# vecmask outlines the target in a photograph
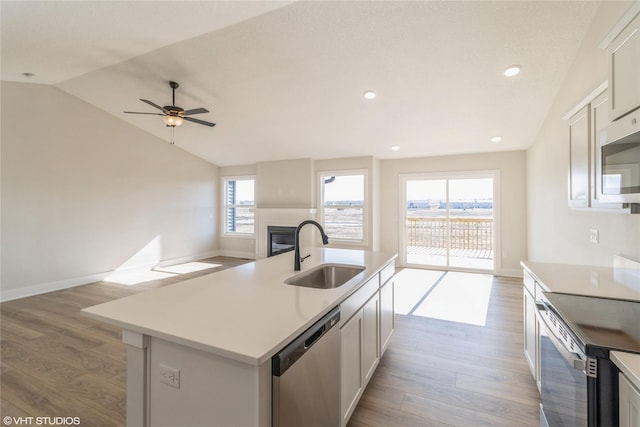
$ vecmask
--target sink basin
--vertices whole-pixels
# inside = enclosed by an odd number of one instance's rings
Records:
[[[366,269],[361,266],[338,264],[322,264],[308,271],[291,277],[285,280],[285,283],[292,285],[306,287],[322,289],[333,289],[341,286]]]

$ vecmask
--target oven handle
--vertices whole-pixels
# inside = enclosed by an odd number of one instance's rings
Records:
[[[542,312],[547,310],[542,305],[536,304],[538,308],[538,317],[543,324],[547,332],[547,335],[554,346],[567,362],[575,369],[580,370],[586,373],[586,357],[584,357],[580,354],[569,351],[566,347],[556,336],[553,332],[553,330],[548,324]]]

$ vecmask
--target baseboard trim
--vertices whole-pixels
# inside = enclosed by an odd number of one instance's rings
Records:
[[[510,277],[517,278],[521,278],[523,277],[523,273],[522,269],[501,269],[499,272],[499,276]]]
[[[195,255],[176,258],[169,259],[161,261],[154,267],[165,267],[184,263],[191,262],[222,255],[219,250],[209,251],[201,254]]]
[[[0,291],[0,302],[4,302],[23,298],[74,287],[101,281],[103,280],[113,273],[112,271],[108,272],[100,273],[90,275],[56,281],[38,284],[20,288]]]
[[[219,252],[217,256],[222,256],[238,258],[251,259],[255,260],[256,259],[255,254],[254,252],[232,251],[224,250],[220,250],[222,251],[217,251]]]
[[[109,271],[56,281],[32,285],[16,289],[4,290],[0,290],[0,302],[4,302],[28,297],[65,289],[97,282],[104,280],[118,270]],[[223,255],[220,251],[216,250],[194,255],[164,260],[153,266],[138,266],[135,268],[128,268],[127,271],[132,270],[143,270],[158,267],[165,267]],[[224,254],[224,256],[235,256],[233,255],[228,255]]]

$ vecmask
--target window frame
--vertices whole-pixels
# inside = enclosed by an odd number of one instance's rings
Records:
[[[369,196],[368,169],[348,169],[346,170],[330,170],[318,172],[318,183],[319,187],[318,196],[318,221],[325,229],[325,207],[336,207],[355,208],[351,205],[337,205],[325,206],[324,201],[324,180],[329,177],[334,176],[363,176],[363,203],[361,207],[356,207],[362,209],[362,239],[338,238],[329,236],[329,244],[336,243],[345,245],[362,246],[368,245],[369,237]]]
[[[256,184],[256,175],[234,175],[232,176],[222,176],[222,183],[221,196],[222,202],[221,204],[222,208],[221,221],[222,235],[225,237],[240,238],[255,238],[256,232],[256,214],[255,216],[256,202],[255,192]],[[237,204],[227,205],[227,183],[231,181],[247,181],[252,179],[254,186],[253,205],[239,205]],[[234,231],[228,231],[226,226],[228,222],[228,210],[231,208],[249,208],[253,210],[253,233],[246,233]]]

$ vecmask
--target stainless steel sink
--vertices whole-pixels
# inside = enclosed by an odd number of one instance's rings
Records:
[[[322,264],[305,272],[291,277],[285,280],[285,283],[292,285],[306,287],[322,289],[333,289],[341,286],[366,269],[361,266],[338,264]]]

